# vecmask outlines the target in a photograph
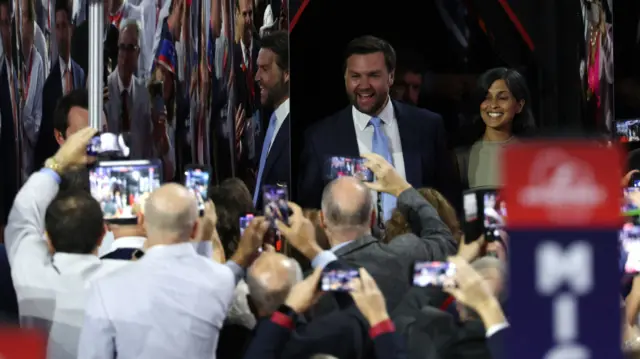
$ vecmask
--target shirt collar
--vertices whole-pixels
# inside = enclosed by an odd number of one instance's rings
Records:
[[[64,76],[65,72],[69,66],[64,60],[63,58],[59,56],[59,62],[60,66],[61,76]]]
[[[372,116],[361,112],[357,110],[355,106],[352,106],[352,115],[355,122],[356,126],[360,131],[364,131],[367,126],[372,118]],[[395,120],[395,116],[392,101],[388,96],[386,105],[377,117],[381,119],[385,124],[391,124]]]
[[[156,245],[150,248],[146,249],[144,257],[142,257],[142,260],[151,258],[155,258],[178,257],[190,255],[197,256],[197,253],[191,241],[186,242],[168,245]]]
[[[118,249],[128,248],[139,249],[143,249],[144,244],[147,238],[135,236],[127,236],[125,237],[121,237],[114,240],[110,248],[110,253]]]
[[[335,253],[337,251],[341,248],[345,247],[346,246],[352,242],[354,241],[352,240],[350,241],[344,242],[336,245],[331,248],[331,251]]]
[[[124,90],[127,90],[129,95],[131,96],[132,95],[132,91],[134,79],[135,76],[133,75],[128,87],[126,89],[116,68],[116,74],[118,85],[118,89],[121,95]]]
[[[275,109],[276,121],[277,124],[281,124],[286,118],[289,114],[290,110],[290,101],[291,100],[287,99]]]

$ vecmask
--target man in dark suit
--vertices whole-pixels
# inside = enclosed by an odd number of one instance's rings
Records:
[[[118,51],[118,39],[119,31],[115,26],[108,21],[108,16],[109,12],[105,9],[105,25],[104,50],[104,63],[103,80],[106,84],[107,76],[117,67]],[[89,72],[89,60],[88,56],[89,40],[89,21],[87,20],[78,25],[74,31],[71,43],[71,56],[80,66],[86,74]],[[104,1],[105,7],[108,5],[108,1]]]
[[[263,140],[262,151],[259,158],[257,178],[253,198],[254,206],[259,209],[262,205],[262,185],[290,185],[290,129],[289,106],[289,66],[288,33],[283,31],[277,31],[266,36],[262,39],[260,51],[257,60],[258,69],[256,76],[259,86],[260,101],[263,107],[274,108]]]
[[[21,184],[21,156],[20,141],[22,130],[20,118],[20,95],[18,87],[19,82],[17,74],[18,65],[18,55],[17,48],[12,45],[12,0],[0,0],[0,33],[4,53],[0,52],[0,150],[2,154],[1,166],[3,174],[0,178],[0,197],[2,201],[0,208],[3,215],[0,222],[5,224],[14,199]]]
[[[458,205],[459,187],[454,184],[454,173],[450,155],[447,151],[445,133],[441,117],[433,112],[390,100],[389,91],[394,82],[396,55],[391,45],[384,40],[371,36],[364,36],[353,40],[347,45],[345,64],[345,84],[351,105],[310,128],[304,141],[305,145],[301,158],[301,171],[298,203],[304,207],[319,208],[322,191],[325,184],[324,175],[325,163],[332,156],[358,157],[364,153],[378,153],[394,166],[399,173],[414,187],[433,187],[440,191],[454,204]],[[380,219],[386,221],[395,205],[393,198],[382,196]]]
[[[42,118],[40,130],[35,150],[35,168],[39,168],[46,159],[54,155],[68,134],[57,130],[54,126],[54,114],[57,102],[60,98],[74,90],[85,88],[85,74],[81,67],[71,58],[71,47],[70,49],[72,31],[71,18],[72,13],[70,2],[63,0],[58,0],[55,5],[56,37],[59,53],[59,57],[55,61],[45,82],[42,95],[43,99]],[[71,123],[68,129],[73,130]]]
[[[142,221],[138,224],[134,225],[113,225],[109,226],[110,231],[113,233],[114,239],[109,252],[103,255],[100,259],[132,260],[143,253],[142,252],[146,238],[144,230],[142,226]]]

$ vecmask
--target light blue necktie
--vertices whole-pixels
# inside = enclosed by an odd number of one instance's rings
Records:
[[[259,169],[256,181],[256,186],[254,191],[253,202],[254,206],[256,206],[258,198],[260,192],[262,177],[271,142],[274,134],[276,123],[276,116],[275,111],[271,116],[268,128],[265,136],[259,165]]]
[[[373,141],[372,146],[373,152],[379,155],[389,162],[393,167],[393,161],[389,145],[389,141],[382,128],[383,121],[377,117],[373,117],[368,123],[374,127]],[[382,192],[381,197],[382,201],[383,219],[385,221],[390,220],[392,212],[396,206],[396,198],[393,196]]]

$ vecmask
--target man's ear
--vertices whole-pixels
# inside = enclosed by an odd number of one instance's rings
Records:
[[[287,84],[289,84],[290,80],[290,71],[284,71],[284,82]]]
[[[326,229],[327,227],[326,225],[324,216],[322,211],[319,211],[320,222],[320,226],[322,229]]]
[[[55,129],[54,130],[54,136],[58,145],[62,146],[63,145],[65,141],[64,137],[60,131]]]
[[[199,221],[197,220],[196,220],[191,231],[189,238],[193,239],[196,238],[197,238],[198,232]]]
[[[390,72],[389,77],[389,87],[393,86],[393,85],[395,81],[395,70],[394,70]]]

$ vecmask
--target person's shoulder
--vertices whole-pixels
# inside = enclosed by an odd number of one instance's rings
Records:
[[[330,133],[336,130],[336,125],[337,125],[346,118],[352,118],[351,113],[351,105],[344,108],[328,116],[327,116],[311,125],[307,130],[307,135],[310,137],[325,137],[330,135]]]
[[[440,123],[442,122],[442,116],[439,114],[430,110],[403,103],[398,101],[393,101],[393,105],[396,110],[401,116],[406,118],[410,120],[419,121],[422,123]]]

